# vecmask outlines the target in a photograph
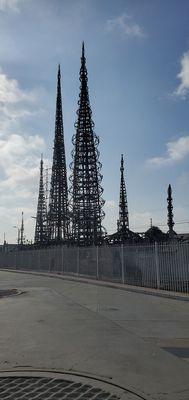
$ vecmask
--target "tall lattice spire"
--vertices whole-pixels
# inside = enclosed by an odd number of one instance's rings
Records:
[[[120,170],[121,174],[120,189],[119,211],[119,218],[117,223],[118,225],[118,231],[122,231],[125,232],[128,228],[129,230],[129,218],[128,209],[127,196],[125,183],[124,174],[124,164],[123,153],[121,156],[121,163]]]
[[[43,159],[41,155],[40,167],[40,171],[39,190],[38,200],[37,211],[36,220],[35,235],[34,242],[37,243],[45,243],[47,240],[47,209],[45,195],[44,189],[43,174]]]
[[[87,245],[98,244],[102,242],[104,233],[102,222],[104,215],[102,208],[104,201],[101,197],[103,190],[101,186],[102,175],[100,173],[101,165],[99,161],[99,153],[97,148],[99,143],[99,139],[94,132],[94,123],[92,120],[92,112],[90,106],[88,87],[88,82],[84,44],[83,42],[82,46],[82,50],[80,74],[80,92],[78,104],[79,108],[77,112],[78,118],[75,125],[76,129],[76,135],[73,136],[72,140],[74,147],[72,154],[73,158],[73,163],[70,165],[73,170],[73,174],[71,178],[72,186],[71,190],[72,198],[72,235],[73,241],[79,245]]]
[[[56,114],[55,125],[55,131],[54,146],[53,159],[51,180],[50,195],[49,205],[48,220],[48,230],[49,240],[53,240],[57,241],[66,240],[69,234],[69,227],[68,204],[68,192],[67,179],[66,162],[64,141],[63,118],[62,110],[61,87],[61,79],[60,64],[58,68],[57,87]]]
[[[167,194],[168,192],[167,202],[168,218],[167,222],[168,228],[169,228],[167,234],[168,232],[169,237],[175,236],[176,234],[177,233],[173,230],[174,226],[174,222],[173,217],[174,217],[173,212],[173,207],[172,190],[171,186],[169,183]]]

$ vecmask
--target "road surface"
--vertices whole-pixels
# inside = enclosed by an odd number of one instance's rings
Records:
[[[14,272],[0,271],[1,289],[14,288],[20,289],[24,294],[0,299],[0,370],[37,369],[55,371],[68,371],[103,379],[134,391],[147,399],[170,400],[189,400],[189,302],[164,298],[138,293],[133,293],[113,288],[47,277]]]

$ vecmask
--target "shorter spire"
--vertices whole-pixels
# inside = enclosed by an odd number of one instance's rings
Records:
[[[43,156],[41,153],[40,168],[40,174],[39,189],[38,202],[36,220],[35,237],[34,242],[40,244],[38,243],[43,243],[47,241],[47,210],[45,197],[43,179]]]
[[[125,183],[124,174],[124,161],[123,154],[121,154],[120,173],[121,173],[120,186],[119,210],[119,218],[117,222],[117,230],[115,234],[109,235],[108,240],[109,243],[122,243],[120,244],[129,243],[137,243],[141,241],[139,234],[134,232],[129,229],[129,216],[128,209],[127,196]]]
[[[120,189],[120,193],[119,210],[118,229],[118,231],[122,230],[124,231],[127,229],[129,229],[129,220],[128,209],[127,196],[125,183],[124,174],[124,161],[123,154],[121,154],[121,161],[120,170],[121,174]]]
[[[173,229],[173,228],[175,224],[173,218],[174,217],[173,210],[173,205],[172,192],[172,188],[170,184],[169,184],[167,192],[168,194],[167,200],[168,206],[167,204],[168,216],[167,224],[169,229],[168,230],[168,236],[171,238],[176,235],[176,233]]]

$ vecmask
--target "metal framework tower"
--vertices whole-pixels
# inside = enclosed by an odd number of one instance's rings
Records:
[[[54,146],[53,159],[51,180],[50,193],[49,205],[48,218],[48,234],[49,240],[58,241],[64,241],[68,239],[69,233],[69,225],[68,202],[68,192],[67,177],[66,162],[64,141],[63,118],[62,109],[61,86],[61,79],[60,64],[58,68],[57,87],[56,114],[55,123],[55,131]]]
[[[34,242],[38,244],[47,242],[47,209],[45,195],[44,189],[43,174],[43,160],[41,156],[40,167],[40,174],[39,189],[38,202],[36,220],[35,235]]]
[[[138,243],[142,240],[139,234],[134,232],[129,229],[129,219],[128,208],[127,197],[125,181],[124,176],[124,164],[123,153],[121,156],[121,163],[120,170],[121,174],[120,185],[120,189],[119,210],[119,218],[117,221],[117,231],[114,233],[108,236],[107,242],[110,244],[114,244],[121,243],[119,244],[130,243]]]
[[[118,228],[118,232],[119,231],[127,232],[125,231],[129,229],[129,218],[128,209],[127,196],[125,183],[124,174],[124,164],[123,153],[121,156],[121,163],[120,170],[121,174],[120,189],[119,211],[119,218],[117,224]]]
[[[92,112],[90,106],[88,87],[88,80],[85,53],[83,42],[82,46],[82,50],[80,74],[80,92],[78,104],[79,108],[77,112],[78,118],[75,125],[76,133],[72,138],[72,142],[74,146],[74,150],[72,152],[73,161],[71,164],[73,174],[70,179],[72,184],[71,192],[72,198],[72,241],[78,245],[90,245],[102,243],[105,231],[102,225],[102,221],[104,214],[102,207],[104,205],[104,201],[101,196],[103,192],[103,190],[101,186],[102,176],[100,172],[102,164],[99,161],[99,153],[98,149],[99,139],[94,132],[94,123],[92,120]]]
[[[173,230],[174,224],[173,216],[174,218],[173,211],[173,207],[172,190],[171,186],[169,183],[167,194],[168,192],[167,203],[168,203],[167,207],[168,213],[168,217],[167,224],[169,229],[168,230],[168,236],[171,238],[176,235],[176,232]]]

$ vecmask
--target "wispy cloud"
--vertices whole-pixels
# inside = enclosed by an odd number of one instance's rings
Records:
[[[15,233],[12,227],[20,223],[21,211],[24,209],[26,233],[30,233],[33,237],[33,231],[34,227],[31,219],[31,215],[35,215],[37,202],[39,175],[39,169],[40,153],[45,147],[44,139],[38,135],[32,136],[25,136],[14,134],[8,137],[6,136],[0,139],[0,173],[1,177],[0,182],[0,214],[3,213],[1,220],[9,233],[9,241],[11,237],[15,242]],[[47,160],[44,160],[46,165]]]
[[[185,99],[189,91],[189,51],[188,51],[183,54],[183,55],[180,62],[181,66],[179,74],[178,73],[177,77],[180,81],[180,83],[176,89],[172,94],[181,98]]]
[[[43,90],[39,88],[34,88],[30,90],[22,88],[17,80],[9,77],[0,69],[0,206],[9,217],[7,228],[10,231],[18,218],[21,208],[25,211],[28,222],[36,207],[38,186],[40,153],[45,149],[45,142],[40,134],[31,135],[28,125],[28,118],[41,112],[41,103],[44,96]],[[30,228],[31,222],[28,223]]]
[[[166,152],[164,156],[156,157],[151,158],[147,160],[148,165],[156,167],[160,167],[168,165],[171,165],[181,161],[188,155],[189,155],[189,136],[183,136],[185,137],[180,137],[178,140],[166,143]]]
[[[119,31],[125,35],[127,36],[134,37],[144,37],[146,36],[142,27],[135,22],[131,16],[125,13],[113,19],[109,19],[106,24],[106,30],[110,32],[111,31]]]
[[[113,233],[116,231],[117,227],[118,212],[119,212],[118,208],[118,204],[113,200],[106,200],[105,204],[103,209],[105,213],[105,220],[104,218],[103,224],[109,233]]]
[[[130,229],[135,231],[142,232],[146,231],[150,226],[150,218],[151,218],[153,213],[148,212],[150,211],[146,211],[144,212],[134,212],[130,214]]]
[[[8,137],[4,137],[0,139],[0,162],[1,174],[3,178],[0,182],[0,192],[4,193],[6,190],[6,195],[11,192],[14,196],[17,192],[20,196],[24,189],[30,190],[32,182],[36,179],[36,174],[38,174],[39,164],[39,149],[42,150],[44,149],[44,141],[39,135],[33,136],[22,136],[17,134],[13,134]]]
[[[20,10],[20,6],[22,2],[23,4],[23,0],[5,0],[0,0],[0,11],[5,11],[10,10],[15,12],[19,12]],[[24,0],[24,1],[28,1],[26,0]]]
[[[39,88],[35,88],[31,90],[22,89],[19,84],[17,80],[9,77],[0,69],[0,135],[8,133],[13,132],[16,127],[18,128],[18,124],[19,120],[28,116],[32,116],[41,113],[42,109],[40,105],[41,97],[44,97],[43,89]]]
[[[16,103],[20,102],[24,100],[30,100],[31,98],[31,94],[24,91],[20,89],[19,85],[16,79],[12,79],[10,78],[4,73],[3,73],[1,69],[0,74],[0,103]]]

